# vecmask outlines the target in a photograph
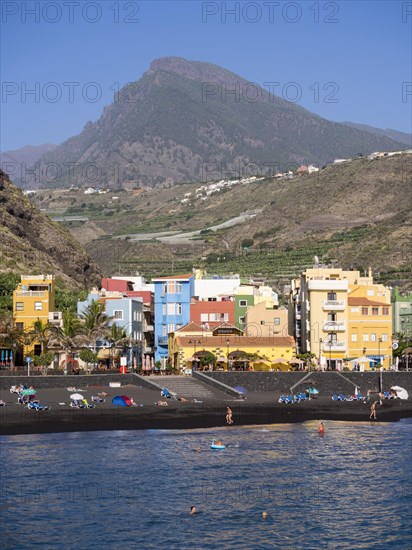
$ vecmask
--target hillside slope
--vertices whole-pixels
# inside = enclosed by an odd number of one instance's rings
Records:
[[[95,284],[99,281],[99,272],[97,266],[87,255],[80,245],[67,230],[52,221],[35,207],[29,201],[18,188],[13,185],[5,172],[0,171],[0,271],[5,272],[11,271],[24,274],[43,273],[55,274],[58,280],[65,286],[71,287]]]
[[[138,270],[148,277],[188,271],[194,265],[207,267],[209,271],[219,273],[236,272],[273,281],[288,279],[313,262],[315,253],[322,262],[365,269],[370,265],[386,281],[407,280],[411,277],[412,197],[412,154],[405,154],[372,161],[361,159],[338,165],[332,165],[314,174],[281,179],[269,178],[243,184],[239,183],[205,198],[196,197],[197,184],[184,184],[142,191],[116,192],[116,200],[110,195],[84,195],[80,190],[41,192],[31,200],[66,219],[65,224],[107,274],[118,273],[128,274]],[[215,230],[209,228],[235,218],[247,210],[255,215],[236,226]],[[179,239],[176,235],[168,242],[161,241],[160,232],[175,234],[196,230],[202,232],[187,239]],[[246,238],[253,241],[245,251],[241,244]],[[77,216],[84,221],[69,221]]]
[[[270,94],[265,90],[218,66],[176,58],[161,58],[153,62],[148,70],[139,80],[124,87],[117,95],[113,103],[105,108],[98,122],[88,122],[82,131],[42,157],[42,184],[46,186],[92,185],[119,187],[123,185],[155,185],[167,182],[185,182],[218,179],[229,172],[243,175],[260,173],[270,175],[293,165],[316,164],[320,166],[338,157],[344,158],[380,150],[399,150],[405,146],[384,136],[378,136],[341,124],[328,121],[292,103]],[[44,176],[48,162],[60,166],[55,180],[46,180]]]

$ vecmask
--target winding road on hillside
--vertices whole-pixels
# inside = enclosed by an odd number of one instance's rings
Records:
[[[132,241],[140,241],[154,239],[167,244],[188,244],[192,238],[200,235],[202,230],[195,230],[195,231],[179,233],[175,231],[152,233],[139,233],[117,236],[114,238],[128,238]],[[261,208],[242,213],[235,217],[220,224],[204,228],[204,230],[215,231],[222,229],[226,229],[246,222],[262,212]]]

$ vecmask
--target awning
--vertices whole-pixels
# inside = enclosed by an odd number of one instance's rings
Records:
[[[103,348],[98,351],[97,355],[98,359],[102,359],[103,360],[118,357],[120,352],[118,349]]]

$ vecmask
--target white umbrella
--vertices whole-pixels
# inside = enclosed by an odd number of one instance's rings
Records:
[[[75,393],[70,395],[70,398],[74,400],[82,400],[84,399],[83,395],[82,395],[78,393]]]
[[[375,363],[379,362],[378,361],[367,357],[366,356],[362,356],[351,360],[351,362],[362,363],[370,362]]]
[[[398,386],[394,386],[390,389],[396,392],[398,398],[406,400],[407,398],[408,400],[409,395],[406,389],[403,388]]]

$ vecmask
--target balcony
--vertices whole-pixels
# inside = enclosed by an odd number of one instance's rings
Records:
[[[145,347],[144,347],[143,351],[145,354],[152,353],[153,351],[153,347],[147,346]]]
[[[158,338],[158,344],[161,345],[167,345],[168,343],[168,336],[161,336],[159,337]]]
[[[144,323],[143,327],[143,331],[146,332],[153,332],[154,330],[154,326],[146,323]]]
[[[46,297],[46,291],[17,291],[17,297]]]
[[[317,291],[321,290],[332,291],[337,291],[341,290],[348,291],[348,280],[330,279],[313,279],[308,281],[308,287],[309,291]]]
[[[326,300],[322,302],[322,304],[323,310],[327,310],[342,311],[345,309],[345,300]]]
[[[347,346],[345,341],[338,342],[340,341],[336,341],[331,343],[327,342],[323,342],[322,349],[324,352],[337,351],[345,351]]]
[[[340,322],[332,321],[325,321],[323,325],[323,331],[328,332],[345,331],[346,329],[346,324],[344,321]]]

